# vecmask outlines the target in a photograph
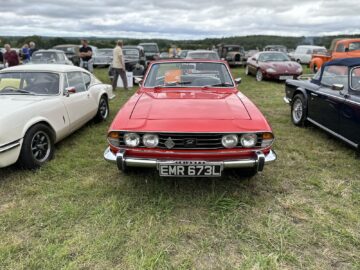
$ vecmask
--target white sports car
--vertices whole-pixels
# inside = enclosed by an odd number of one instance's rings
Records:
[[[99,121],[105,120],[109,114],[109,108],[108,101],[114,97],[111,86],[100,82],[95,76],[83,69],[75,66],[61,65],[41,64],[37,65],[24,65],[4,69],[0,71],[0,168],[19,162],[20,167],[31,169],[39,167],[52,158],[54,153],[54,144],[58,142],[79,128],[92,119]]]

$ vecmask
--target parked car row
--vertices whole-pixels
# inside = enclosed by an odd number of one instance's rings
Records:
[[[140,87],[118,112],[109,129],[107,138],[108,146],[104,153],[105,160],[114,163],[120,171],[126,172],[129,167],[143,167],[156,169],[161,177],[220,177],[225,169],[239,169],[242,174],[253,176],[277,158],[273,149],[274,133],[266,119],[260,111],[237,87],[241,82],[241,78],[233,79],[229,64],[226,60],[190,58],[191,50],[185,59],[154,60],[150,63]],[[28,169],[38,168],[53,157],[55,144],[91,120],[102,121],[107,119],[109,114],[109,100],[114,97],[111,86],[100,82],[94,75],[81,68],[71,65],[38,64],[12,67],[0,70],[0,168],[16,163]],[[296,80],[302,72],[301,64],[290,60],[286,53],[277,51],[263,51],[254,54],[247,62],[246,73],[255,75],[258,81],[267,78],[286,80],[284,101],[291,106],[291,121],[299,127],[311,123],[360,150],[360,58],[337,59],[324,64],[311,80]],[[142,63],[146,63],[146,55],[141,46],[126,46],[123,54],[134,58],[137,64],[142,55]],[[59,52],[58,50],[39,52],[39,58],[48,56],[43,53]],[[200,54],[210,52],[194,51]]]

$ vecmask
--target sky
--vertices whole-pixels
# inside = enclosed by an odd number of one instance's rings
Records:
[[[296,0],[196,0],[126,0],[56,0],[34,0],[0,0],[0,36],[22,36],[33,35],[67,37],[87,37],[91,36],[106,37],[151,38],[180,39],[199,39],[217,37],[256,35],[314,36],[360,33],[360,5],[353,1],[346,1],[330,0],[324,1]]]

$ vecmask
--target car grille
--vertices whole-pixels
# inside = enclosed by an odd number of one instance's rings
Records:
[[[159,144],[157,148],[164,149],[184,149],[182,150],[191,149],[224,149],[225,147],[223,146],[221,141],[224,134],[202,133],[157,133],[159,137]],[[258,134],[258,138],[257,142],[256,147],[261,147],[262,139],[261,134]],[[126,146],[123,140],[123,136],[121,136],[120,143],[121,146]],[[243,148],[239,140],[239,142],[237,148]],[[145,147],[141,141],[140,147]],[[143,133],[137,133],[142,137]],[[237,134],[240,140],[241,134]]]

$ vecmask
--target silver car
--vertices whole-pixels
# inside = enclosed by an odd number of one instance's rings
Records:
[[[30,64],[58,64],[73,65],[73,64],[67,57],[64,52],[60,50],[50,49],[48,50],[41,50],[35,51],[32,55],[31,59]]]
[[[107,48],[105,49],[97,49],[93,57],[94,61],[93,65],[96,66],[108,66],[112,63],[113,53],[113,49],[111,48]]]

